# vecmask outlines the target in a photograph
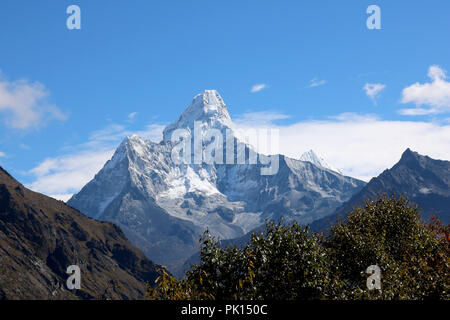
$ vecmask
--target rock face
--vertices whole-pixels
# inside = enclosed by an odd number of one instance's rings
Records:
[[[163,141],[159,143],[143,140],[137,136],[130,136],[122,142],[111,159],[95,177],[78,193],[69,200],[69,204],[92,217],[118,224],[132,242],[144,250],[148,257],[171,268],[180,265],[198,249],[198,238],[207,227],[213,235],[225,239],[237,238],[258,227],[267,219],[283,219],[308,223],[330,214],[364,186],[364,182],[348,177],[313,163],[293,159],[280,155],[276,157],[277,171],[272,175],[263,175],[263,170],[268,167],[268,157],[256,153],[244,140],[232,121],[223,100],[215,90],[208,90],[196,96],[177,121],[166,127]],[[188,154],[192,161],[177,162],[173,155],[177,143],[172,138],[181,132],[183,137],[190,140]],[[208,154],[224,161],[206,162]],[[210,146],[217,142],[219,147],[211,152]],[[202,161],[196,162],[194,157],[200,154]],[[256,163],[251,163],[252,155],[259,159]],[[203,143],[197,144],[195,137],[200,137]],[[244,162],[237,160],[244,158]]]
[[[350,209],[357,205],[363,205],[366,199],[375,199],[379,193],[403,195],[413,202],[419,205],[421,209],[422,218],[427,219],[433,216],[438,216],[443,222],[448,224],[450,221],[450,161],[435,160],[407,149],[403,154],[399,162],[390,169],[385,171],[377,177],[372,179],[359,193],[355,195],[332,215],[314,222],[311,226],[313,229],[323,231],[332,223],[336,222],[338,218],[344,218]]]
[[[62,202],[28,190],[10,176],[7,172],[0,168],[0,299],[140,299],[145,297],[146,283],[154,284],[159,266],[148,260],[140,250],[132,246],[118,227],[108,222],[99,222],[87,217]],[[81,271],[81,289],[72,291],[67,289],[66,282],[69,276],[66,272],[69,265],[78,265]]]

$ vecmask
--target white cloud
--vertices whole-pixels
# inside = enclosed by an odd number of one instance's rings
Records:
[[[30,174],[34,175],[36,179],[31,184],[27,185],[30,189],[52,196],[61,200],[68,200],[72,194],[80,190],[88,181],[92,179],[105,163],[112,155],[115,149],[106,149],[104,150],[84,150],[77,153],[64,155],[59,157],[49,158],[30,171]]]
[[[361,122],[376,121],[380,119],[378,115],[372,114],[360,114],[349,112],[345,113],[342,113],[335,116],[330,116],[327,118],[345,122]]]
[[[436,65],[433,65],[429,68],[428,75],[433,81],[437,81],[441,80],[446,79],[446,71]]]
[[[45,194],[61,200],[66,201],[75,193],[79,191],[84,185],[92,179],[95,175],[112,156],[119,143],[127,136],[134,134],[138,134],[143,138],[158,142],[162,139],[162,133],[164,125],[156,124],[152,124],[139,131],[134,131],[127,129],[124,125],[112,124],[103,129],[93,132],[87,142],[80,145],[70,147],[65,149],[66,153],[60,156],[45,159],[37,166],[28,172],[34,177],[34,181],[26,185],[31,189]]]
[[[357,115],[348,113],[325,120],[315,121],[305,121],[285,126],[268,125],[264,122],[260,123],[254,122],[241,129],[258,128],[274,128],[279,129],[280,139],[279,152],[293,158],[299,158],[304,151],[312,149],[319,154],[323,155],[327,162],[341,169],[347,175],[362,179],[367,181],[376,176],[386,169],[392,167],[400,158],[402,153],[409,148],[437,159],[450,159],[450,124],[443,124],[423,122],[384,120],[372,115]]]
[[[56,194],[48,195],[51,197],[55,199],[60,200],[66,202],[71,199],[70,198],[74,195],[72,193],[68,194]]]
[[[49,93],[43,84],[36,82],[29,82],[26,80],[20,80],[12,82],[0,78],[0,113],[4,118],[6,125],[13,128],[22,130],[41,127],[51,120],[64,120],[68,117],[56,106],[48,103],[47,100]]]
[[[148,139],[154,142],[159,142],[162,140],[163,136],[163,131],[166,126],[167,125],[155,124],[150,124],[152,125],[148,125],[145,129],[139,131],[133,132],[138,135],[144,139]]]
[[[376,100],[383,89],[384,90],[386,87],[386,85],[377,83],[376,84],[366,83],[363,89],[366,93],[366,94],[373,102],[376,106]]]
[[[133,122],[135,118],[138,114],[138,112],[133,112],[129,114],[128,117],[128,122]]]
[[[6,157],[6,154],[5,153],[0,151],[0,157]]]
[[[402,96],[402,103],[412,103],[419,107],[424,105],[429,106],[429,108],[403,109],[399,111],[401,114],[408,115],[416,115],[435,114],[447,112],[450,112],[450,82],[447,81],[446,71],[436,65],[434,65],[429,68],[428,75],[432,82],[423,84],[417,83],[403,89]]]
[[[405,109],[400,109],[398,112],[399,114],[409,116],[418,116],[427,115],[435,113],[436,112],[432,109],[418,108],[403,108]]]
[[[320,80],[316,78],[315,78],[311,80],[310,79],[310,83],[308,87],[311,88],[321,86],[327,83],[327,81],[325,80]]]
[[[251,89],[251,92],[254,93],[261,91],[267,88],[268,86],[265,84],[258,84],[254,85]]]
[[[237,125],[250,126],[254,123],[260,124],[270,124],[277,120],[287,119],[291,117],[290,116],[274,111],[261,111],[257,112],[248,112],[240,115],[232,121]]]

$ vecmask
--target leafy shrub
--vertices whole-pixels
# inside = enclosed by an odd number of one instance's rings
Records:
[[[193,299],[245,300],[254,299],[280,300],[333,299],[449,299],[449,226],[444,226],[436,219],[428,225],[420,221],[419,209],[404,198],[384,195],[373,201],[367,201],[364,207],[356,207],[349,214],[346,221],[333,226],[328,237],[318,235],[295,223],[289,224],[267,222],[265,231],[252,235],[250,242],[243,248],[233,246],[223,247],[207,231],[201,239],[201,263],[192,266],[183,279],[177,280],[164,270],[155,288],[148,288],[149,298],[174,300]],[[382,272],[382,290],[369,291],[366,286],[367,276],[364,271],[371,265],[378,265]]]
[[[420,221],[420,212],[417,206],[412,204],[402,196],[398,198],[382,195],[375,201],[366,201],[365,207],[357,207],[349,214],[345,223],[341,222],[332,227],[330,236],[323,242],[335,266],[339,277],[346,285],[340,297],[344,298],[415,299],[437,298],[442,299],[449,299],[449,260],[448,239],[438,236],[439,227],[425,224]],[[378,265],[382,272],[382,290],[369,292],[366,285],[367,275],[363,273],[369,265]]]
[[[222,248],[217,240],[212,237],[206,232],[201,241],[201,264],[193,266],[191,270],[186,272],[186,277],[179,281],[167,274],[159,280],[159,285],[155,288],[150,289],[150,296],[154,298],[175,299],[182,297],[193,299],[230,299],[234,300],[245,299],[318,299],[327,296],[327,289],[331,280],[326,252],[320,245],[320,241],[316,235],[311,234],[307,228],[303,228],[297,224],[286,225],[267,222],[265,231],[258,234],[253,234],[250,243],[243,248],[232,246]]]

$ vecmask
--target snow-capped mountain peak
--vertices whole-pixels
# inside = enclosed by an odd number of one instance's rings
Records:
[[[118,150],[121,149],[126,150],[126,148],[134,148],[135,146],[144,145],[146,141],[139,136],[135,134],[133,134],[133,135],[125,137],[119,146]]]
[[[133,135],[125,137],[117,149],[112,158],[110,162],[109,166],[112,166],[121,161],[124,157],[130,158],[130,154],[142,155],[143,151],[147,148],[147,142],[137,135],[133,133]]]
[[[204,92],[197,95],[181,115],[178,120],[170,124],[165,128],[163,133],[164,141],[168,141],[171,139],[173,131],[177,129],[186,129],[192,132],[195,122],[200,122],[203,129],[204,128],[213,128],[221,130],[226,129],[232,129],[233,125],[225,103],[219,93],[215,90],[205,90]]]
[[[245,162],[237,163],[238,155],[251,152],[236,150],[245,142],[240,142],[224,102],[216,90],[207,90],[195,97],[178,120],[166,127],[163,141],[157,144],[134,135],[126,138],[100,172],[77,194],[68,203],[91,217],[115,223],[121,227],[129,238],[140,247],[154,260],[164,264],[178,264],[198,250],[198,239],[207,226],[213,236],[228,239],[240,237],[263,224],[266,219],[293,221],[308,223],[329,214],[363,187],[363,182],[338,174],[311,152],[306,160],[314,162],[316,166],[280,155],[277,159],[277,172],[269,176],[261,173],[266,164]],[[203,162],[213,143],[204,143],[215,129],[222,132],[232,129],[236,148],[232,163]],[[179,147],[172,139],[172,133],[178,129],[184,129],[193,139],[193,161],[179,162],[174,161],[173,152]],[[196,138],[198,133],[202,136],[201,162],[196,162]],[[228,155],[228,149],[224,148],[224,156]],[[261,159],[261,154],[256,154],[257,158]],[[227,140],[229,135],[225,132]]]
[[[309,151],[303,153],[299,159],[299,160],[304,161],[306,161],[312,163],[317,166],[334,171],[335,172],[342,174],[342,172],[338,169],[330,165],[322,158],[317,155],[313,150],[309,150]]]
[[[147,145],[146,141],[139,136],[135,134],[129,136],[124,139],[124,143],[128,145],[128,147],[134,150],[135,152],[142,153],[142,151]]]

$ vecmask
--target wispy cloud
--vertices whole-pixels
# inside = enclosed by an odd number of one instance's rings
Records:
[[[7,126],[21,130],[34,129],[45,125],[52,120],[58,120],[62,121],[66,119],[67,115],[61,111],[58,107],[48,102],[49,92],[44,85],[38,82],[30,82],[26,80],[11,81],[5,80],[3,75],[0,73],[0,115]]]
[[[138,114],[138,112],[133,112],[129,114],[128,117],[128,122],[134,122],[135,118]]]
[[[133,133],[138,135],[144,139],[146,139],[150,140],[154,142],[159,142],[162,140],[163,136],[163,131],[166,126],[167,125],[157,124],[151,124],[147,126],[142,130],[136,131]]]
[[[271,124],[277,120],[281,120],[290,118],[290,116],[276,111],[259,111],[257,112],[249,112],[236,116],[238,117],[232,121],[236,124],[239,125],[252,126],[250,125],[255,124],[259,125],[266,124],[264,125]]]
[[[6,157],[6,154],[5,153],[0,151],[0,157]]]
[[[380,116],[373,114],[361,114],[350,112],[345,112],[347,113],[342,113],[334,116],[330,116],[327,118],[344,122],[362,122],[375,121],[380,120]]]
[[[420,116],[432,114],[437,112],[433,109],[417,108],[403,108],[405,109],[400,109],[398,112],[399,114],[407,116]]]
[[[404,115],[419,115],[434,114],[450,112],[450,82],[446,81],[447,78],[446,71],[436,65],[432,65],[428,71],[428,76],[431,80],[431,82],[422,84],[418,83],[418,82],[402,90],[402,104],[411,103],[415,104],[417,108],[412,108],[402,109],[398,112]],[[428,108],[420,108],[420,106],[428,106]]]
[[[267,88],[268,86],[265,84],[258,84],[254,85],[251,89],[251,92],[254,93],[259,92]]]
[[[377,104],[376,100],[381,92],[382,91],[386,88],[386,85],[384,84],[376,83],[374,84],[370,83],[366,83],[363,89],[368,97],[371,99],[375,106]]]
[[[325,80],[320,80],[316,78],[315,78],[311,80],[310,81],[309,86],[307,87],[311,88],[321,86],[326,84],[328,82]]]

